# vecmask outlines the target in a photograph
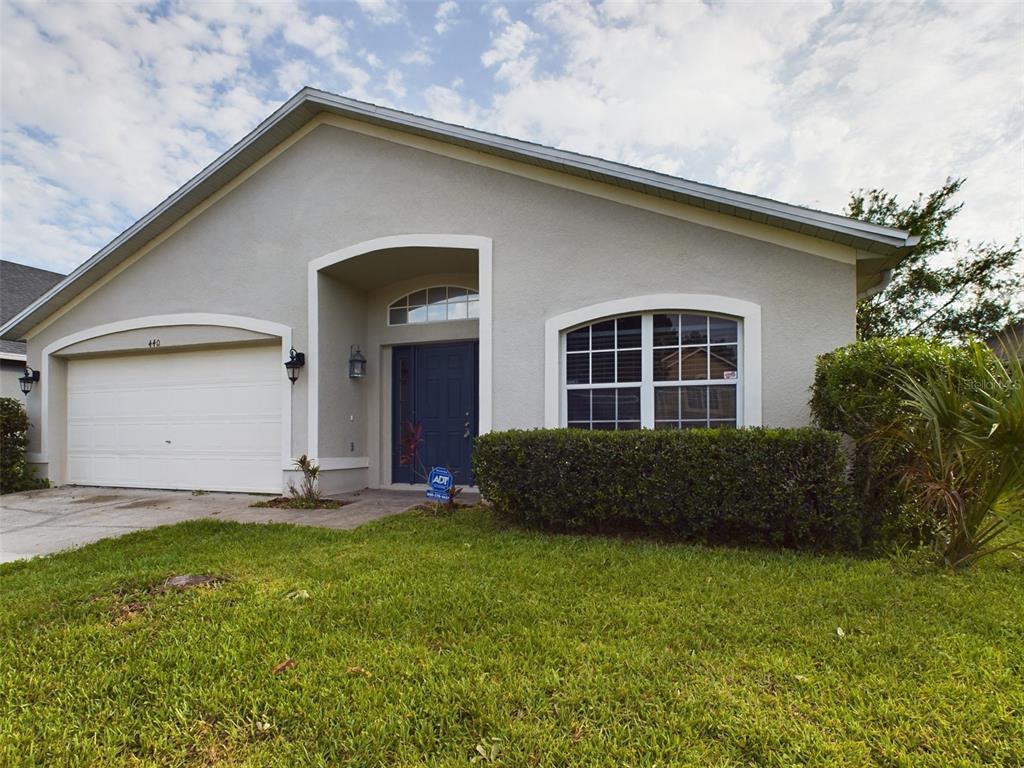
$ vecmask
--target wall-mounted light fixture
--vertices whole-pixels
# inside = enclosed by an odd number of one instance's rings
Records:
[[[350,352],[348,374],[350,378],[364,378],[366,371],[366,358],[361,352],[358,345],[351,345]]]
[[[289,379],[293,385],[298,380],[300,370],[305,364],[305,354],[297,351],[292,347],[289,352],[289,358],[284,364]]]
[[[21,390],[26,396],[31,392],[34,384],[40,381],[40,372],[26,365],[25,373],[23,377],[18,378]]]

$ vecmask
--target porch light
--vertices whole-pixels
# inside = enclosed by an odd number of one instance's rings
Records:
[[[26,365],[25,374],[18,379],[21,390],[26,397],[30,393],[35,383],[40,381],[40,372],[31,368]]]
[[[366,358],[361,352],[358,345],[351,345],[350,349],[349,366],[349,377],[357,379],[365,377],[366,369]]]
[[[292,347],[289,352],[289,359],[284,364],[289,379],[293,385],[298,380],[300,370],[305,364],[305,354],[297,351]]]

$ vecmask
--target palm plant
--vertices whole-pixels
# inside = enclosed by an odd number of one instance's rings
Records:
[[[302,473],[302,479],[298,487],[289,482],[289,489],[293,498],[301,500],[311,506],[319,505],[322,497],[318,482],[320,467],[305,454],[294,460],[295,468]]]
[[[986,346],[976,342],[971,345],[973,376],[960,380],[950,370],[934,373],[921,378],[901,377],[899,382],[910,417],[875,437],[905,457],[900,463],[901,481],[912,498],[936,523],[935,547],[943,562],[954,568],[965,567],[994,552],[1015,548],[1024,542],[1014,539],[1024,516],[1024,378],[1019,354],[1000,359]]]

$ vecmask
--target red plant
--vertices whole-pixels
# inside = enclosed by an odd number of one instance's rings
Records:
[[[419,448],[423,441],[422,424],[418,422],[411,422],[406,422],[403,429],[399,449],[399,464],[402,466],[411,466],[415,465]]]

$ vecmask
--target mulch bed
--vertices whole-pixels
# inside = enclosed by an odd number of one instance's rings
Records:
[[[284,496],[252,503],[251,507],[264,508],[296,509],[307,510],[337,509],[350,502],[330,499],[322,499],[315,504],[311,504],[303,500]]]

